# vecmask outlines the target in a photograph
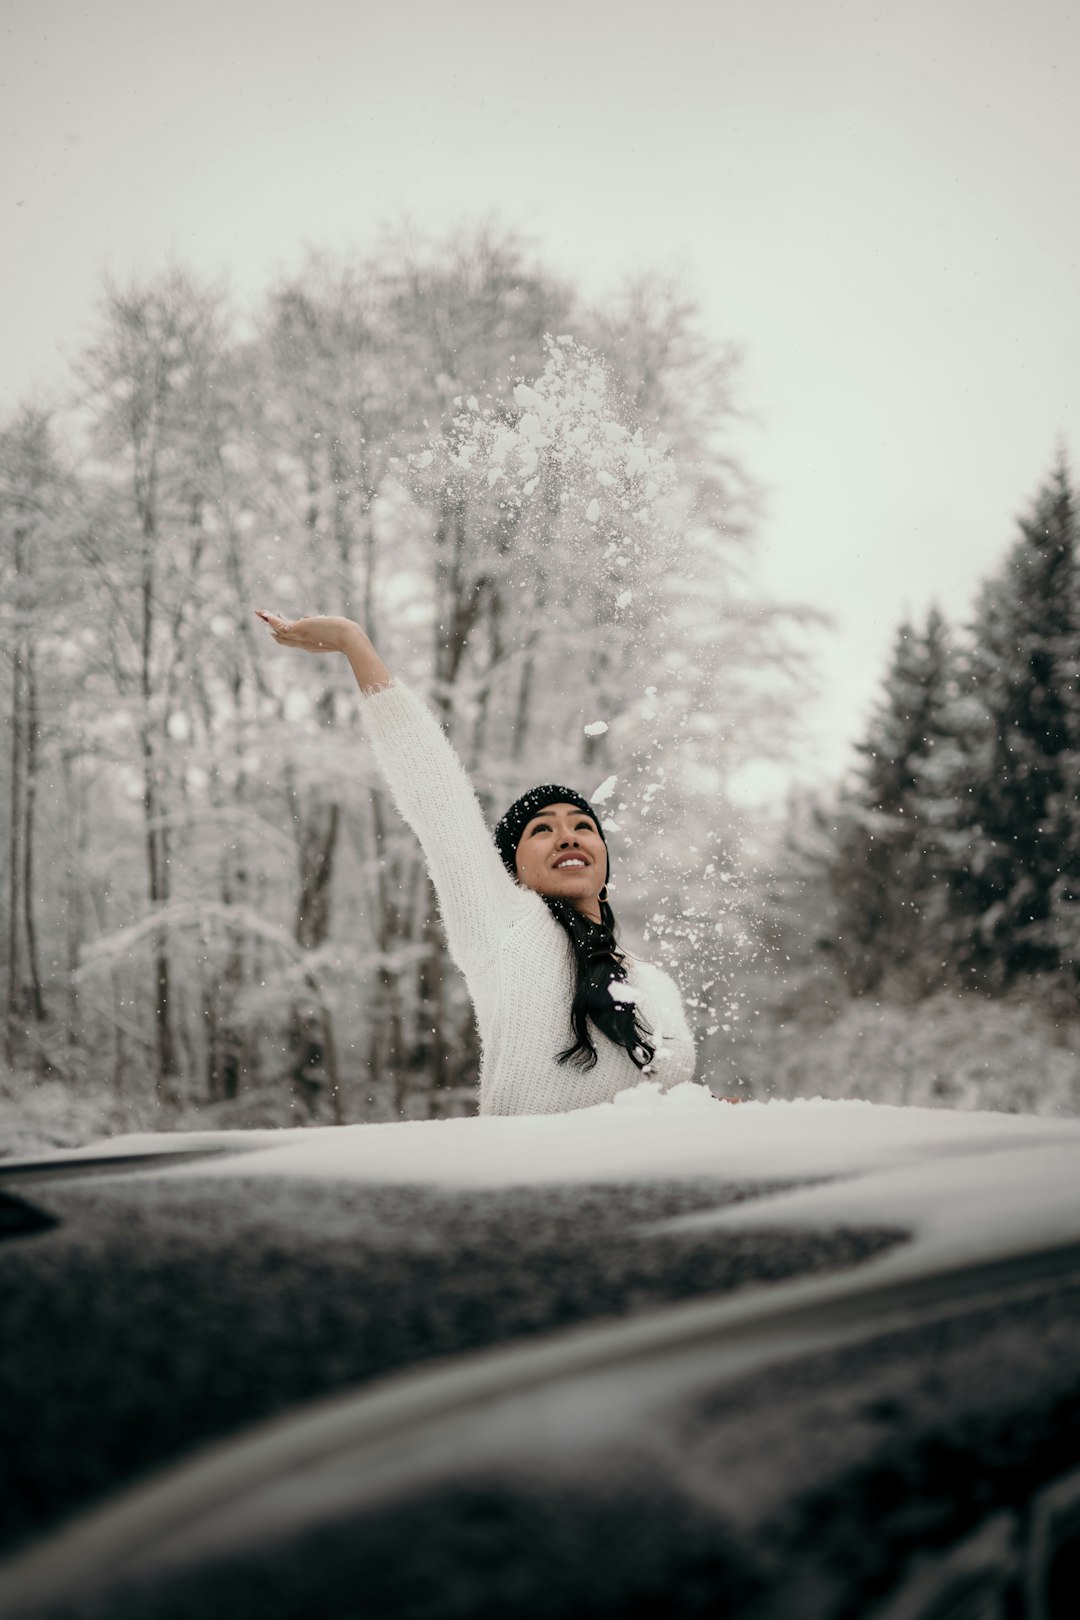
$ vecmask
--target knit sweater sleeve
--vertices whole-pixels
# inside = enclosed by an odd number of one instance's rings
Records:
[[[512,925],[528,912],[534,897],[516,883],[504,866],[468,775],[433,713],[406,684],[394,677],[389,686],[361,694],[361,715],[367,736],[401,814],[417,836],[426,857],[452,955],[463,971],[489,958]]]

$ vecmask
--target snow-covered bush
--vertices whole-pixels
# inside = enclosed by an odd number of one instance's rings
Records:
[[[760,1032],[759,1040],[740,1054],[743,1072],[758,1096],[813,1096],[862,1098],[881,1103],[1065,1115],[1080,1115],[1080,1025],[1054,1024],[1044,1008],[1030,998],[991,999],[940,992],[917,1005],[899,1006],[864,997],[849,1002],[835,1021],[823,1029],[810,1030],[797,1021]]]

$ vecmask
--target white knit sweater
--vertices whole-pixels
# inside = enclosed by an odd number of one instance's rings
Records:
[[[608,1101],[643,1077],[627,1052],[597,1029],[592,1032],[599,1059],[591,1071],[556,1062],[556,1053],[575,1043],[569,1016],[576,977],[569,938],[537,893],[517,883],[504,866],[468,776],[433,714],[407,685],[395,678],[390,686],[362,694],[362,721],[399,809],[423,846],[453,958],[464,973],[474,1006],[482,1047],[479,1099],[480,1114],[536,1114],[568,1111]],[[666,972],[627,955],[627,979],[643,1019],[652,1032],[657,1055],[646,1074],[669,1086],[693,1077],[694,1045],[677,986]]]

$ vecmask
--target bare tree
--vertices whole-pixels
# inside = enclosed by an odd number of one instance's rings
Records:
[[[47,1017],[38,938],[36,872],[37,798],[41,759],[40,641],[55,631],[55,581],[56,522],[63,480],[46,413],[24,406],[0,433],[0,523],[4,532],[4,648],[10,674],[8,755],[10,771],[8,796],[7,957],[5,1021],[5,1053],[12,1064],[21,1045],[30,1045],[38,1072],[47,1066],[42,1038]]]
[[[206,515],[209,488],[219,446],[220,379],[223,345],[221,296],[176,270],[145,286],[107,286],[98,336],[78,368],[100,477],[111,498],[97,507],[109,530],[89,525],[81,546],[101,594],[119,605],[111,640],[113,677],[119,694],[136,703],[138,752],[142,778],[143,840],[150,909],[164,914],[173,891],[167,726],[191,639],[201,640],[201,627],[193,610],[208,538]],[[163,1103],[176,1098],[180,1067],[170,990],[171,970],[168,930],[156,928],[151,946],[157,1092]]]

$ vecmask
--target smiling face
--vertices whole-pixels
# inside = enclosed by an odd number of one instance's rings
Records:
[[[519,882],[539,893],[567,899],[596,922],[601,921],[598,896],[607,874],[607,851],[593,818],[577,806],[564,803],[544,807],[526,824],[517,847],[515,865]]]

